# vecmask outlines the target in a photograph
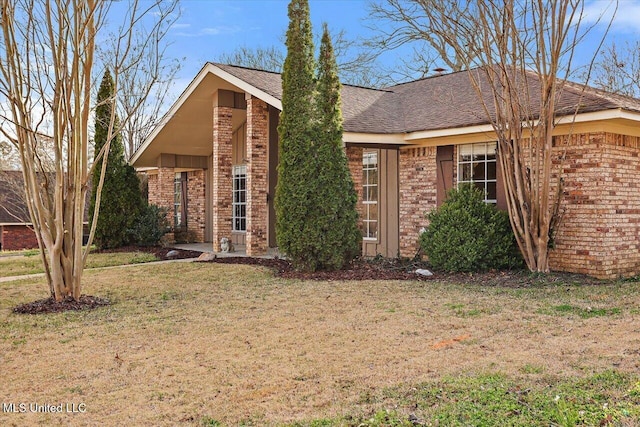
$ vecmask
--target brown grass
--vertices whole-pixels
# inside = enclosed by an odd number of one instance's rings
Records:
[[[640,369],[640,283],[596,286],[567,285],[525,289],[488,288],[434,282],[386,281],[318,282],[277,279],[267,270],[238,265],[177,263],[86,272],[85,293],[112,299],[112,306],[88,312],[25,316],[9,312],[14,305],[47,296],[44,282],[19,281],[0,284],[0,362],[2,369],[0,403],[85,404],[87,412],[72,414],[9,414],[0,412],[0,425],[199,425],[205,416],[229,424],[277,425],[282,423],[371,411],[366,396],[391,386],[437,380],[446,375],[489,371],[541,380],[550,376],[581,376],[612,367],[632,373]],[[616,314],[590,318],[554,311],[561,303],[586,309],[617,308]]]

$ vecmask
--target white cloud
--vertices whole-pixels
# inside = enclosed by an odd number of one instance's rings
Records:
[[[607,27],[613,16],[612,31],[627,32],[638,32],[640,29],[638,22],[640,22],[640,0],[619,0],[616,10],[616,0],[594,0],[588,2],[585,7],[583,17],[583,22],[587,24],[596,24]]]
[[[175,23],[170,27],[173,29],[179,29],[190,28],[191,26],[191,24],[187,23]]]
[[[194,37],[213,36],[234,34],[240,32],[241,28],[237,26],[219,26],[215,27],[206,27],[195,30],[191,32],[182,31],[175,33],[176,36],[187,37]]]

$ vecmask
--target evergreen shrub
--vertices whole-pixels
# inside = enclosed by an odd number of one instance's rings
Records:
[[[137,217],[135,222],[129,232],[134,242],[141,246],[154,246],[159,244],[162,237],[166,234],[169,229],[169,224],[167,218],[167,209],[159,207],[156,205],[151,204],[144,207],[141,212]]]
[[[484,202],[484,193],[472,184],[465,184],[449,192],[445,201],[442,205],[428,214],[429,225],[420,237],[420,245],[434,269],[452,272],[467,272],[484,271],[492,269],[509,269],[522,267],[523,263],[510,223],[507,213],[499,210],[493,205]]]

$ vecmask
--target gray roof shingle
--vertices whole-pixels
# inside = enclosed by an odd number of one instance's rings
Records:
[[[376,133],[381,134],[423,131],[465,127],[489,123],[483,105],[477,95],[468,73],[473,72],[481,74],[478,69],[425,78],[393,86],[383,90],[346,85],[342,86],[342,95],[344,130],[348,132]],[[567,82],[557,103],[557,114],[564,115],[573,113],[578,106],[579,113],[618,109],[640,112],[640,100],[625,96],[610,93],[575,83]],[[216,63],[215,66],[278,99],[282,99],[281,75],[276,73]],[[532,95],[540,91],[539,81],[535,73],[526,73],[526,86]],[[490,92],[486,91],[483,95],[485,105],[492,106],[493,102]],[[539,106],[534,103],[531,107],[531,114],[536,118],[539,113]],[[481,87],[490,86],[486,79],[481,78]]]

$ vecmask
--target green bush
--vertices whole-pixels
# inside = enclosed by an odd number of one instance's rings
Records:
[[[420,245],[434,269],[455,272],[485,271],[491,269],[508,269],[522,266],[522,259],[506,212],[500,211],[493,205],[485,203],[483,193],[471,183],[452,190],[448,193],[446,201],[438,208],[428,214],[429,226],[420,237]]]
[[[143,246],[153,246],[158,244],[160,240],[169,229],[167,217],[167,209],[150,204],[145,207],[137,218],[130,231],[133,241],[137,244]]]

